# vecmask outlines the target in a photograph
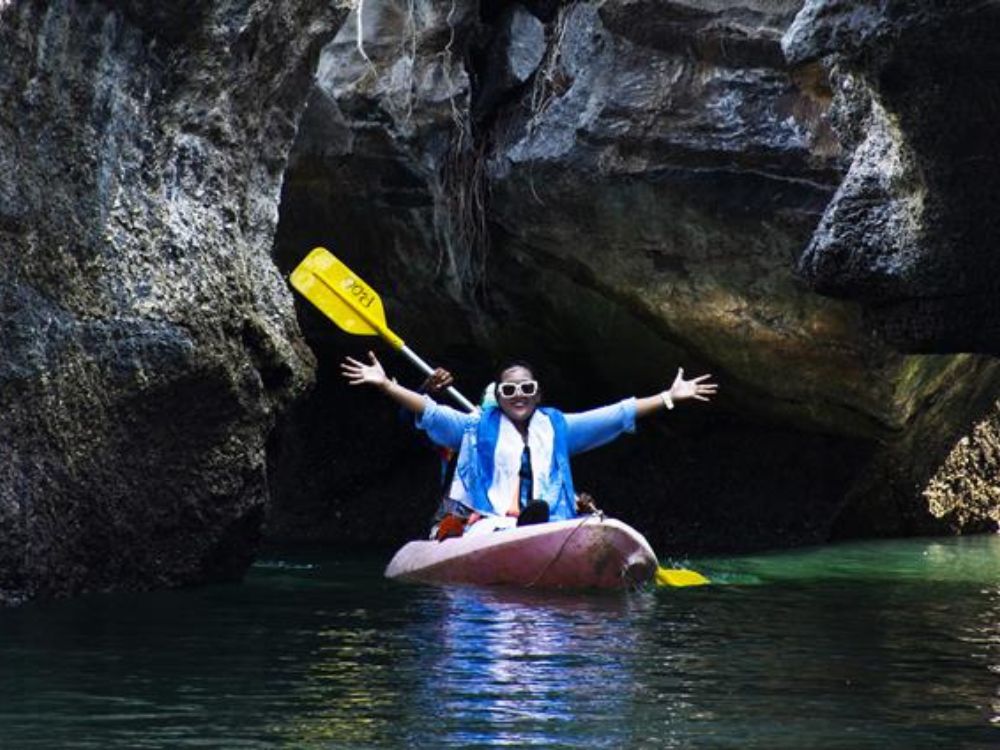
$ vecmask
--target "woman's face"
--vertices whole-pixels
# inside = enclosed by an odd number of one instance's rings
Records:
[[[523,366],[514,366],[503,371],[497,386],[497,398],[500,409],[511,421],[518,425],[527,424],[540,401],[540,388],[531,371]]]

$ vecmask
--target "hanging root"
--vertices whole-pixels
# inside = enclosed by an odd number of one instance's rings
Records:
[[[561,65],[561,51],[571,6],[561,6],[552,32],[552,43],[548,46],[545,55],[534,76],[528,102],[530,117],[526,127],[527,133],[531,134],[539,123],[541,117],[553,100],[562,95],[572,83]]]
[[[364,47],[364,21],[363,17],[365,0],[332,0],[332,4],[336,8],[342,9],[355,14],[355,47],[359,55],[366,64],[364,72],[349,85],[352,89],[364,85],[378,77],[378,71],[377,67],[368,54]]]
[[[435,227],[440,245],[439,266],[446,261],[459,293],[473,303],[485,291],[487,258],[489,253],[490,239],[487,221],[487,209],[489,197],[489,185],[486,173],[486,145],[472,141],[461,129],[453,138],[449,151],[440,171],[439,189],[436,196]]]
[[[355,8],[356,14],[356,48],[361,56],[370,66],[374,67],[374,65],[364,49],[363,42],[364,35],[363,28],[364,0],[356,0]]]
[[[490,241],[487,213],[490,196],[490,188],[486,167],[493,143],[503,143],[508,140],[506,130],[514,125],[515,119],[500,113],[487,132],[473,133],[468,113],[457,109],[453,98],[452,111],[455,128],[448,154],[440,172],[440,184],[435,199],[435,229],[440,242],[439,267],[446,262],[460,293],[474,304],[486,290],[486,275]],[[565,93],[571,83],[561,64],[561,51],[571,6],[560,8],[552,33],[552,41],[534,77],[528,99],[530,117],[526,132],[531,133],[552,101]],[[444,50],[449,54],[454,35]],[[542,202],[532,184],[532,191],[537,201]],[[448,24],[455,6],[453,0]]]
[[[450,103],[453,128],[448,149],[439,169],[432,191],[434,199],[434,228],[439,247],[437,273],[445,266],[456,294],[475,305],[485,291],[487,261],[490,245],[487,217],[490,188],[485,166],[489,150],[484,138],[474,137],[468,108],[452,97]],[[454,17],[457,2],[452,0],[446,20],[452,33],[440,54],[442,70],[447,77],[451,69],[455,36]]]

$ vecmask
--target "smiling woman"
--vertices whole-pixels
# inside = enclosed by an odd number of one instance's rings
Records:
[[[417,416],[417,425],[438,445],[459,451],[458,464],[447,496],[458,506],[468,511],[469,533],[478,533],[508,526],[574,518],[578,514],[569,457],[610,442],[624,432],[634,432],[636,419],[688,400],[707,401],[718,389],[707,374],[687,381],[680,368],[670,388],[648,397],[625,399],[617,403],[579,413],[566,414],[556,409],[541,406],[542,389],[530,364],[514,360],[500,369],[495,388],[496,403],[468,415],[435,402],[429,397],[406,388],[389,378],[372,351],[367,364],[348,356],[342,364],[342,373],[352,385],[373,385]]]

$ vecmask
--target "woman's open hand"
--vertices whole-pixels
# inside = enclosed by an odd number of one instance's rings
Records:
[[[351,385],[371,384],[381,389],[387,385],[389,381],[382,366],[372,351],[368,352],[371,364],[367,364],[348,356],[341,364],[341,372]]]
[[[683,368],[678,368],[676,377],[668,392],[671,399],[675,402],[691,399],[695,399],[703,401],[708,401],[710,397],[715,395],[718,389],[718,385],[707,381],[712,375],[707,374],[685,381]]]

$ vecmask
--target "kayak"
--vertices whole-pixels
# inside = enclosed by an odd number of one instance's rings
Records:
[[[390,579],[439,584],[504,585],[545,588],[600,589],[629,589],[642,585],[653,577],[658,567],[656,555],[644,537],[625,523],[596,514],[574,519],[503,529],[484,534],[467,533],[463,536],[443,540],[413,541],[406,544],[395,554],[386,569],[385,576]]]

